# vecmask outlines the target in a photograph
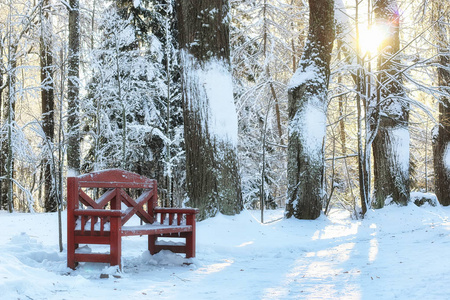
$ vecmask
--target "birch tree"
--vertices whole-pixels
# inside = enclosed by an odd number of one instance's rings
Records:
[[[288,92],[289,132],[288,157],[288,196],[286,208],[286,217],[294,217],[300,219],[315,219],[319,217],[322,209],[324,161],[323,150],[326,129],[327,95],[330,73],[329,67],[335,34],[334,23],[334,0],[309,0],[309,6],[310,11],[308,39],[298,68],[290,82]]]
[[[182,94],[184,106],[184,118],[186,157],[186,167],[187,193],[190,205],[200,209],[199,218],[203,219],[214,215],[218,212],[225,214],[236,214],[242,209],[242,199],[237,157],[237,119],[233,96],[230,60],[229,33],[229,26],[230,18],[228,1],[218,0],[203,1],[191,0],[177,1],[177,12],[181,53],[182,83]]]

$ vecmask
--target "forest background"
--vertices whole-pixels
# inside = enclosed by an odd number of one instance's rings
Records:
[[[168,0],[114,1],[0,0],[0,100],[1,106],[0,209],[12,211],[60,211],[64,209],[65,176],[109,168],[126,169],[158,180],[161,206],[199,205],[189,198],[191,163],[186,162],[190,149],[186,139],[186,103],[183,97],[183,68],[186,64],[179,36],[189,25],[187,19],[180,19],[176,1]],[[359,218],[365,205],[377,207],[372,200],[362,200],[364,194],[373,197],[374,188],[371,125],[374,110],[380,112],[382,104],[370,102],[383,73],[378,63],[382,54],[382,35],[369,30],[375,22],[376,4],[385,3],[398,15],[399,49],[386,60],[395,61],[396,76],[401,73],[402,100],[408,107],[408,140],[398,139],[401,151],[396,154],[398,160],[406,160],[409,170],[409,187],[410,191],[435,192],[438,185],[435,168],[450,173],[450,149],[444,141],[440,166],[433,162],[433,145],[446,134],[445,110],[449,93],[449,6],[447,0],[419,1],[368,1],[336,1],[334,13],[336,36],[331,57],[326,109],[326,139],[320,140],[324,164],[320,196],[325,214],[333,207],[343,207]],[[302,57],[307,41],[310,10],[306,0],[230,0],[221,2],[220,10],[210,9],[210,15],[220,11],[229,31],[230,60],[235,111],[221,111],[225,123],[234,120],[232,114],[236,112],[236,141],[239,176],[233,202],[234,209],[286,207],[288,191],[288,87]],[[222,211],[220,205],[208,195],[204,203],[202,219]],[[207,13],[198,16],[204,29],[210,27]],[[366,163],[367,179],[361,179],[361,160]]]

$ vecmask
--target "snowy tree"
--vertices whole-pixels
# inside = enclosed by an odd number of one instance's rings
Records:
[[[296,49],[302,49],[298,44],[304,42],[302,36],[305,35],[307,7],[298,1],[282,1],[261,0],[257,1],[231,1],[233,16],[231,30],[232,59],[236,101],[238,109],[239,129],[239,155],[242,168],[242,181],[244,202],[248,207],[273,208],[277,206],[284,207],[286,191],[287,124],[287,101],[286,86],[295,69],[300,53]]]
[[[288,156],[288,196],[286,208],[286,217],[295,217],[301,219],[317,219],[322,212],[324,163],[323,148],[326,129],[327,96],[330,72],[329,67],[335,34],[334,25],[334,1],[326,0],[317,1],[309,0],[309,7],[310,11],[308,39],[298,68],[291,80],[288,91],[289,99],[289,133]]]
[[[44,149],[46,154],[42,162],[42,166],[44,179],[44,189],[45,209],[48,213],[56,211],[57,205],[56,192],[54,184],[54,177],[55,173],[52,169],[54,166],[51,158],[53,150],[54,134],[55,129],[54,118],[55,101],[54,92],[54,83],[52,37],[52,31],[51,8],[49,0],[44,0],[40,7],[40,21],[41,25],[40,34],[40,57],[41,79],[41,98],[42,120],[42,129],[44,136]]]
[[[80,5],[79,0],[70,0],[68,8],[69,14],[69,22],[68,53],[68,82],[67,86],[68,90],[68,111],[67,124],[68,128],[67,139],[67,161],[69,174],[76,175],[80,173],[80,159],[81,155],[80,144],[80,118],[79,113],[80,106],[79,102],[80,78],[79,72],[80,66]]]
[[[406,99],[400,69],[400,59],[398,55],[400,48],[400,17],[396,0],[379,0],[374,3],[375,20],[380,26],[384,26],[388,29],[389,35],[381,46],[382,51],[378,61],[378,86],[377,90],[378,120],[378,129],[373,144],[375,193],[372,207],[379,208],[384,206],[386,200],[390,199],[396,203],[406,205],[409,200],[410,190],[409,167],[409,132],[408,128],[409,110],[409,103]]]
[[[0,159],[0,174],[1,186],[0,209],[6,209],[11,212],[16,209],[23,211],[33,211],[33,197],[30,192],[33,188],[31,180],[38,163],[25,132],[27,126],[22,120],[23,102],[29,99],[28,95],[40,90],[40,83],[37,87],[28,83],[35,78],[27,72],[21,70],[30,70],[34,65],[29,55],[32,49],[37,45],[35,36],[39,36],[35,30],[39,21],[39,9],[42,3],[21,2],[9,1],[0,3],[0,10],[5,13],[0,24],[0,48],[1,52],[0,63],[1,83],[0,87],[1,101],[1,123],[0,140],[2,152]],[[35,118],[39,119],[40,113]],[[39,72],[35,73],[39,78]]]
[[[201,1],[187,0],[177,2],[177,12],[181,53],[182,85],[182,92],[184,107],[184,124],[185,132],[187,193],[189,200],[189,205],[200,208],[199,218],[203,219],[214,215],[218,212],[226,214],[234,214],[239,212],[242,208],[241,186],[237,158],[237,120],[234,102],[230,62],[229,29],[230,18],[228,1],[215,0],[211,1]]]
[[[448,25],[450,21],[449,15],[450,11],[447,1],[433,0],[433,11],[435,26],[437,51],[438,55],[437,69],[438,77],[437,84],[441,91],[441,95],[439,99],[439,125],[435,131],[433,148],[434,154],[434,167],[435,175],[436,195],[440,203],[446,206],[450,205],[450,69],[450,29]]]
[[[103,14],[104,18],[100,22],[102,41],[98,48],[93,50],[91,59],[94,76],[88,88],[89,92],[87,97],[82,104],[84,127],[88,134],[91,146],[88,155],[85,159],[84,169],[88,171],[116,167],[133,171],[150,176],[148,165],[154,160],[152,149],[149,145],[156,136],[163,141],[166,137],[161,129],[159,117],[152,99],[159,89],[163,89],[164,85],[158,79],[158,71],[152,63],[151,55],[160,56],[159,42],[155,39],[150,52],[146,53],[140,50],[137,44],[135,29],[130,20],[123,19],[117,12],[116,8],[112,6]]]

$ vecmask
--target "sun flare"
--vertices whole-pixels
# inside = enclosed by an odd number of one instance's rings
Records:
[[[377,54],[378,49],[382,42],[386,39],[388,35],[388,31],[386,27],[374,25],[369,28],[363,27],[360,28],[359,37],[359,44],[361,51],[363,55],[367,53],[371,54],[372,56]]]

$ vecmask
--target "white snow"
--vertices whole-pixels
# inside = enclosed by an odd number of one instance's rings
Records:
[[[326,130],[326,113],[324,105],[318,98],[312,98],[306,103],[304,109],[296,113],[296,114],[289,124],[289,131],[293,133],[297,132],[303,147],[303,150],[308,153],[308,156],[318,160],[322,155],[322,148]]]
[[[446,145],[443,157],[443,164],[447,172],[450,172],[450,143],[446,143],[448,144]]]
[[[392,151],[395,155],[395,161],[390,164],[392,166],[397,166],[403,177],[406,178],[409,176],[410,158],[410,152],[409,147],[410,139],[410,135],[409,131],[407,127],[398,126],[392,129],[392,138],[391,143],[392,147]]]
[[[238,125],[236,109],[234,101],[233,92],[232,76],[231,72],[223,62],[216,59],[212,59],[206,62],[201,63],[191,55],[182,51],[183,71],[183,82],[186,86],[185,90],[189,97],[192,105],[202,114],[203,121],[207,123],[211,134],[220,141],[237,146],[238,138]]]
[[[243,212],[237,216],[220,216],[198,223],[197,230],[197,258],[188,260],[179,255],[167,251],[151,256],[146,250],[146,237],[134,237],[124,238],[122,249],[123,271],[105,264],[83,263],[74,272],[66,267],[66,252],[58,253],[57,214],[28,214],[0,212],[3,228],[0,232],[0,287],[1,299],[239,299],[447,299],[450,292],[448,281],[450,274],[450,261],[445,254],[450,252],[450,207],[416,206],[410,203],[407,207],[388,206],[378,211],[369,211],[365,220],[351,220],[345,211],[333,210],[328,218],[323,216],[314,221],[303,221],[292,219],[281,219],[265,225],[260,224],[255,217],[259,215],[258,211]],[[265,220],[276,220],[282,216],[283,211],[267,211]],[[108,274],[109,278],[101,279],[100,274]],[[92,246],[80,249],[89,252]]]
[[[207,63],[199,74],[200,83],[204,86],[209,101],[211,117],[210,120],[209,127],[216,136],[233,143],[233,145],[237,146],[238,127],[237,115],[233,95],[233,91],[232,76],[230,70],[227,70],[223,63],[216,60]]]
[[[292,76],[288,85],[288,89],[292,89],[297,87],[308,81],[313,80],[317,81],[320,79],[318,75],[316,75],[321,73],[318,69],[317,65],[313,63],[312,63],[307,66],[305,70],[302,69],[304,68],[297,68],[297,69],[293,76]]]

